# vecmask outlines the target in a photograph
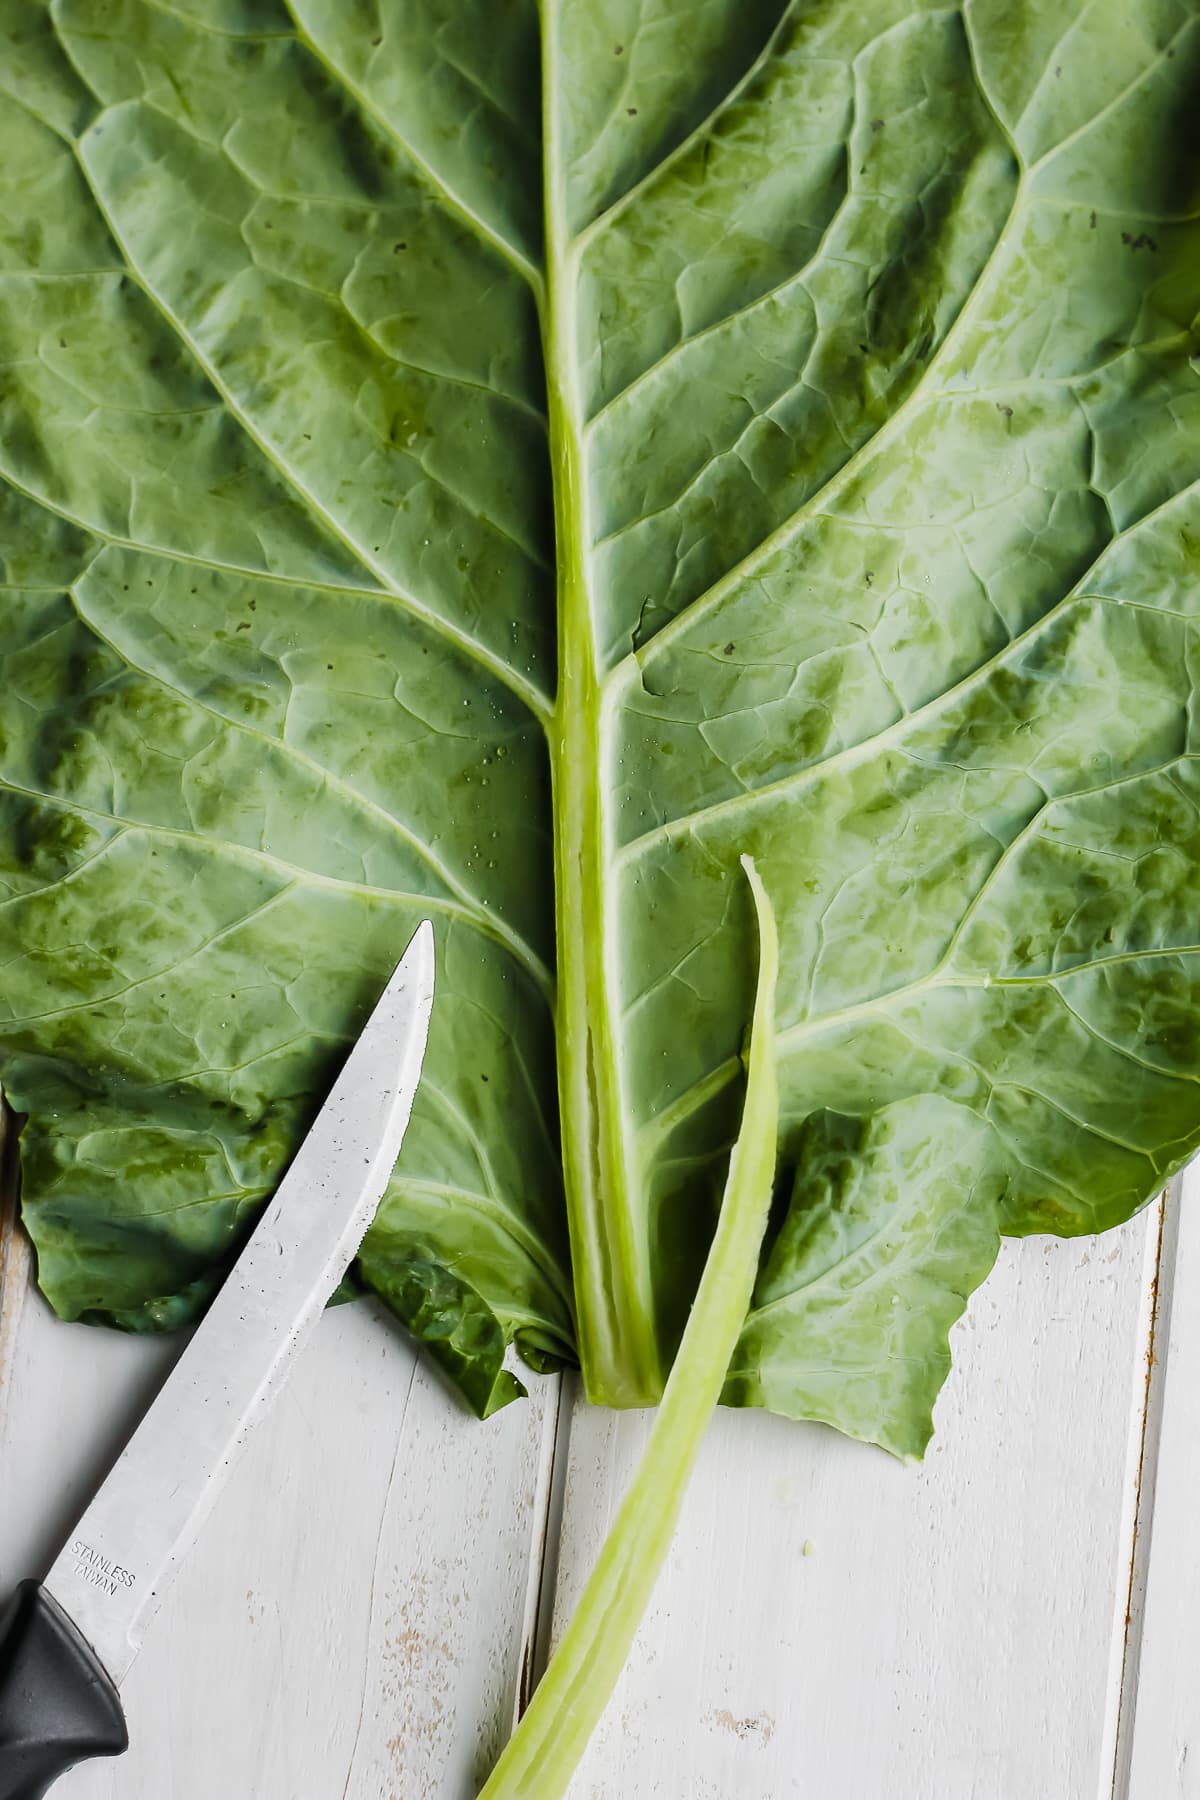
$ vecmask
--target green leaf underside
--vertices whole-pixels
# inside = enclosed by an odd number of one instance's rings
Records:
[[[401,1164],[358,1269],[485,1412],[517,1388],[501,1362],[514,1341],[537,1367],[581,1353],[590,1395],[617,1404],[657,1398],[696,1287],[740,1110],[755,934],[737,854],[752,851],[781,925],[777,1037],[785,1186],[725,1398],[829,1422],[908,1456],[924,1446],[951,1322],[1005,1233],[1093,1231],[1125,1219],[1200,1142],[1200,784],[1192,728],[1200,565],[1200,176],[1194,130],[1200,25],[1195,3],[928,6],[732,0],[462,0],[67,0],[48,9],[2,0],[0,216],[0,1063],[24,1127],[24,1212],[57,1310],[149,1331],[194,1314],[253,1220],[418,918],[435,921],[439,982],[429,1062]]]

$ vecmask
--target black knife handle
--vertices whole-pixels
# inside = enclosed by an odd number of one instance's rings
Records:
[[[106,1670],[65,1612],[37,1581],[22,1582],[0,1619],[0,1800],[39,1800],[62,1773],[84,1758],[119,1754],[128,1747],[128,1735],[118,1693]]]

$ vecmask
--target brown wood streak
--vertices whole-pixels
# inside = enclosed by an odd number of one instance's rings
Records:
[[[3,1395],[24,1298],[28,1289],[32,1258],[29,1243],[19,1224],[18,1208],[19,1188],[18,1133],[13,1114],[0,1098],[0,1400]]]

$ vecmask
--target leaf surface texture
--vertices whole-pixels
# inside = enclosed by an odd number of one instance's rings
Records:
[[[485,1412],[511,1396],[510,1343],[538,1368],[580,1354],[593,1398],[631,1404],[658,1396],[699,1277],[740,1107],[755,932],[737,856],[752,852],[779,919],[780,1194],[727,1399],[827,1421],[907,1455],[924,1447],[952,1323],[1006,1233],[1091,1232],[1126,1219],[1200,1142],[1200,783],[1193,730],[1200,589],[1200,158],[1195,131],[1200,23],[1194,0],[931,7],[829,0],[467,0],[5,0],[0,10],[0,607],[0,1060],[24,1129],[24,1201],[44,1287],[60,1313],[155,1330],[199,1309],[296,1145],[355,1029],[420,916],[435,920],[440,978],[427,1071],[398,1174],[356,1267]]]

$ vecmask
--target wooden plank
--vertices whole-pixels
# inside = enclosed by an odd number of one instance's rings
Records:
[[[1145,1434],[1137,1540],[1130,1605],[1130,1632],[1124,1672],[1122,1723],[1113,1791],[1117,1800],[1195,1800],[1200,1793],[1200,1347],[1200,1166],[1188,1170],[1167,1211]]]
[[[1114,1685],[1127,1687],[1121,1744],[1129,1779],[1119,1800],[1196,1800],[1185,1747],[1196,1742],[1195,1533],[1187,1506],[1195,1487],[1196,1305],[1200,1244],[1181,1232],[1158,1429],[1143,1374],[1156,1271],[1157,1216],[1153,1214],[1095,1242],[1012,1244],[955,1336],[957,1371],[939,1409],[939,1436],[923,1471],[906,1470],[827,1431],[723,1414],[710,1434],[669,1570],[572,1800],[778,1800],[812,1792],[864,1800],[1008,1800],[1028,1793],[1069,1800],[1113,1793]],[[267,1800],[469,1800],[510,1722],[539,1602],[538,1566],[557,1420],[554,1384],[483,1429],[463,1416],[381,1316],[362,1306],[329,1314],[270,1419],[256,1435],[149,1639],[127,1690],[135,1747],[121,1764],[81,1768],[60,1786],[66,1800],[193,1800],[225,1792]],[[43,1565],[179,1348],[59,1325],[28,1287],[28,1258],[19,1236],[6,1252],[0,1231],[0,1586]],[[556,1547],[558,1590],[540,1597],[559,1624],[569,1612],[645,1434],[645,1420],[575,1408],[558,1470],[563,1537]],[[1123,1640],[1134,1516],[1145,1574],[1140,1699]],[[1144,1442],[1153,1447],[1159,1506],[1150,1535]]]
[[[673,1553],[621,1684],[572,1791],[572,1800],[773,1800],[815,1795],[867,1800],[1014,1800],[1015,1795],[1084,1800],[1111,1790],[1113,1723],[1109,1699],[1114,1630],[1123,1636],[1136,1466],[1129,1445],[1142,1434],[1145,1350],[1157,1233],[1157,1207],[1120,1232],[1095,1240],[1011,1243],[954,1334],[956,1371],[938,1406],[938,1433],[924,1467],[915,1471],[826,1431],[769,1418],[721,1414],[709,1434]],[[555,1621],[562,1628],[646,1435],[645,1416],[614,1417],[577,1406],[571,1420]]]
[[[545,1511],[557,1396],[554,1382],[537,1382],[531,1405],[512,1407],[485,1427],[466,1417],[381,1313],[366,1303],[327,1314],[270,1415],[256,1431],[150,1632],[125,1690],[133,1747],[119,1763],[83,1765],[55,1788],[67,1800],[213,1800],[214,1795],[253,1796],[253,1800],[415,1800],[468,1800],[512,1723]],[[180,1347],[60,1324],[27,1285],[27,1260],[17,1239],[6,1305],[0,1445],[0,1591],[27,1572],[39,1573]]]

